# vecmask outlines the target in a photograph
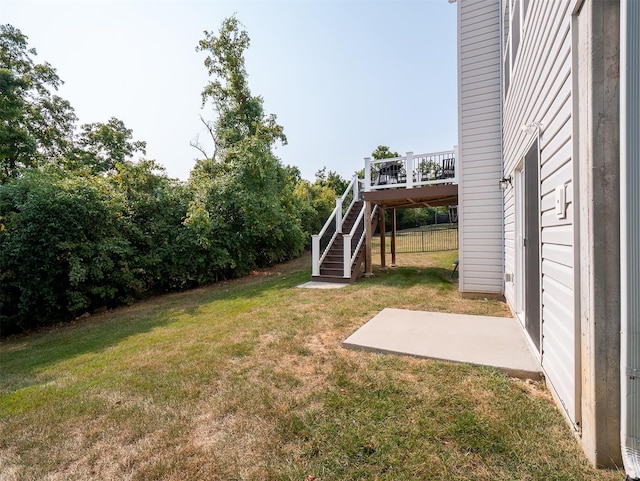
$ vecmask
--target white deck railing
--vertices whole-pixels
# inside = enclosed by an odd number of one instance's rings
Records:
[[[365,192],[392,188],[410,188],[429,185],[446,184],[458,184],[457,147],[453,150],[415,155],[410,151],[404,156],[387,159],[379,159],[365,158]]]
[[[458,184],[457,147],[453,150],[415,155],[410,151],[404,156],[381,160],[365,158],[364,192],[393,188],[409,188],[441,184]],[[336,199],[337,204],[318,235],[312,235],[312,276],[320,276],[320,267],[338,234],[343,234],[344,243],[343,258],[343,275],[346,279],[351,276],[351,268],[357,257],[358,252],[365,238],[365,229],[370,223],[365,221],[363,208],[349,233],[343,233],[342,221],[359,197],[362,181],[354,176],[342,196]]]

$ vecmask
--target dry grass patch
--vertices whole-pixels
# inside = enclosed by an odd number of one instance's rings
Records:
[[[426,256],[398,256],[399,266],[339,290],[296,289],[310,277],[308,257],[237,280],[187,292],[156,298],[79,322],[0,343],[0,480],[323,480],[498,480],[623,479],[621,473],[591,470],[542,384],[512,380],[491,369],[342,349],[341,341],[385,307],[391,307],[508,316],[507,306],[499,302],[461,300],[449,271],[455,252]]]

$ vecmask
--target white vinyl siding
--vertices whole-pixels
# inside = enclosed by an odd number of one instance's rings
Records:
[[[574,305],[575,282],[574,264],[573,153],[572,90],[571,23],[570,0],[531,2],[524,16],[518,55],[512,67],[509,90],[504,100],[503,123],[503,149],[506,175],[515,175],[515,171],[531,143],[532,135],[525,132],[521,126],[535,122],[541,122],[540,151],[540,242],[541,262],[542,364],[549,384],[554,390],[573,423],[579,422],[579,390],[578,355],[575,336],[576,316]],[[515,273],[515,222],[514,189],[510,187],[504,195],[505,209],[505,272]],[[566,218],[558,219],[555,212],[555,189],[563,184],[566,188]],[[505,297],[515,311],[516,304],[514,283],[505,285]]]
[[[626,56],[623,49],[621,72],[625,75],[622,93],[623,109],[622,122],[622,187],[621,191],[622,215],[622,250],[621,254],[622,274],[621,298],[622,306],[622,355],[624,378],[621,397],[623,406],[622,427],[623,457],[627,475],[640,476],[640,454],[637,441],[640,436],[640,407],[638,401],[640,394],[637,378],[629,374],[640,370],[639,333],[640,329],[640,140],[637,134],[640,130],[640,4],[629,2],[624,7],[627,13],[624,40],[626,44]],[[629,473],[632,469],[636,473]]]
[[[464,293],[484,293],[503,294],[502,213],[502,197],[498,182],[502,175],[501,144],[501,88],[500,65],[501,61],[500,28],[501,16],[499,2],[495,0],[463,0],[458,5],[458,27],[459,149],[460,166],[459,175],[459,214],[460,236],[459,248],[460,264],[460,291]]]

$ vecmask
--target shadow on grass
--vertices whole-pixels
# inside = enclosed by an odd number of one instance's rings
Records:
[[[410,266],[411,267],[396,267],[384,269],[379,268],[375,269],[373,277],[359,279],[359,283],[371,285],[378,285],[402,287],[411,287],[417,285],[422,285],[436,287],[442,289],[449,290],[453,288],[457,285],[457,276],[451,277],[451,270],[441,267],[428,267],[422,268]]]
[[[261,297],[268,297],[273,293],[294,288],[310,279],[310,263],[308,257],[293,261],[289,266],[261,270],[244,277],[182,292],[168,294],[147,299],[128,307],[119,308],[106,313],[18,337],[0,340],[0,394],[7,393],[32,385],[47,382],[45,371],[57,363],[84,355],[100,353],[132,337],[165,327],[186,316],[196,318],[217,301],[236,303],[234,308],[241,310],[252,307],[243,305],[244,301],[260,302]],[[456,280],[450,279],[450,270],[442,267],[397,267],[386,270],[376,269],[374,278],[360,279],[356,286],[378,285],[404,287],[419,285],[430,285],[445,290],[453,289]]]
[[[171,323],[171,316],[165,315],[138,317],[126,315],[121,318],[118,314],[123,308],[94,318],[62,324],[30,334],[1,341],[0,346],[0,364],[2,368],[0,375],[0,394],[6,394],[36,384],[41,384],[48,381],[46,374],[42,374],[48,367],[65,360],[92,353],[98,353],[131,337]]]

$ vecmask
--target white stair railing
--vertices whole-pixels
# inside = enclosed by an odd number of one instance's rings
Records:
[[[336,206],[325,223],[319,234],[312,235],[312,276],[320,276],[320,267],[330,248],[339,233],[342,233],[342,223],[343,217],[352,207],[354,203],[358,200],[359,192],[359,179],[354,175],[342,196],[336,199]]]
[[[351,278],[353,266],[357,260],[361,247],[366,237],[366,230],[368,227],[366,223],[365,215],[366,209],[364,204],[350,232],[343,236],[344,241],[343,250],[343,278]],[[369,226],[377,213],[378,206],[375,205],[369,220]],[[355,238],[356,244],[352,244]]]
[[[350,232],[343,236],[343,278],[351,278],[352,267],[357,257],[358,250],[360,246],[365,231],[364,220],[365,207],[364,204]],[[355,236],[357,243],[354,250],[352,248],[352,242]]]

